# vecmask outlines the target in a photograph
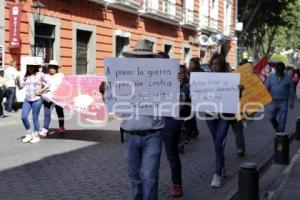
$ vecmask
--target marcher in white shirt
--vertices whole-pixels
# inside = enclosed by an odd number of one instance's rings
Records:
[[[59,87],[63,79],[64,75],[64,74],[59,72],[59,66],[56,60],[51,60],[48,65],[48,70],[47,79],[49,82],[49,86],[50,84],[48,91],[44,94],[42,96],[44,100],[43,105],[44,103],[44,123],[43,128],[40,132],[39,134],[44,137],[47,136],[49,127],[51,120],[51,114],[54,107],[55,107],[59,122],[59,127],[58,131],[61,135],[65,132],[64,125],[64,115],[63,108],[57,105],[56,105],[50,100],[52,96],[54,91]]]
[[[11,61],[9,66],[5,69],[4,74],[4,76],[6,83],[8,91],[7,103],[7,107],[6,108],[7,112],[11,112],[13,111],[12,107],[15,101],[16,97],[16,81],[18,77],[18,72],[15,67],[16,63],[15,61]]]

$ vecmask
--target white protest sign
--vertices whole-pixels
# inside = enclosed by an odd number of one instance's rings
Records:
[[[192,72],[190,80],[190,89],[192,100],[192,109],[195,111],[205,112],[220,113],[230,113],[234,114],[238,113],[239,107],[239,90],[238,86],[240,83],[240,74],[226,73],[219,73],[197,72]]]
[[[150,58],[105,58],[104,62],[105,68],[105,74],[107,78],[107,84],[105,96],[105,102],[109,111],[109,112],[133,114],[137,115],[160,116],[170,116],[179,117],[179,100],[180,84],[177,78],[177,75],[179,71],[179,62],[174,59]]]

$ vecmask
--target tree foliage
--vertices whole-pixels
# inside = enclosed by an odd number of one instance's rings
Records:
[[[290,30],[295,30],[298,26],[299,29],[299,0],[239,0],[238,15],[239,13],[238,20],[244,23],[244,29],[239,35],[239,42],[244,46],[253,48],[255,39],[256,47],[255,51],[257,56],[265,54],[270,55],[278,46],[274,45],[273,40],[278,37],[278,43],[286,38],[290,38],[292,37],[299,38],[299,30],[295,32]],[[288,42],[284,42],[281,44],[285,44]],[[282,33],[280,37],[280,33]]]
[[[271,56],[270,60],[274,61],[278,61],[279,62],[280,61],[286,64],[286,66],[289,62],[288,58],[284,55],[279,54],[275,53]]]

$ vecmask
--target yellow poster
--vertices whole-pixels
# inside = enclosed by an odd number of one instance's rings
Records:
[[[263,108],[266,105],[271,102],[272,98],[268,91],[264,85],[264,84],[260,79],[253,71],[250,64],[246,64],[241,66],[234,72],[240,73],[241,83],[244,87],[244,88],[240,102],[240,112],[243,113],[252,114]],[[239,120],[243,118],[244,117],[240,115],[236,117]]]

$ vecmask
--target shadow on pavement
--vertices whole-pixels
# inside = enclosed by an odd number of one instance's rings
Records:
[[[131,189],[128,180],[125,165],[122,146],[119,141],[119,134],[115,131],[107,131],[91,130],[87,131],[77,130],[73,130],[66,133],[64,139],[69,140],[92,141],[97,143],[80,149],[56,155],[45,157],[41,160],[6,170],[0,172],[0,200],[73,200],[77,199],[88,200],[92,199],[103,200],[121,199],[126,200],[131,198]],[[57,139],[58,135],[53,133],[48,139]],[[35,156],[33,152],[31,156]]]

